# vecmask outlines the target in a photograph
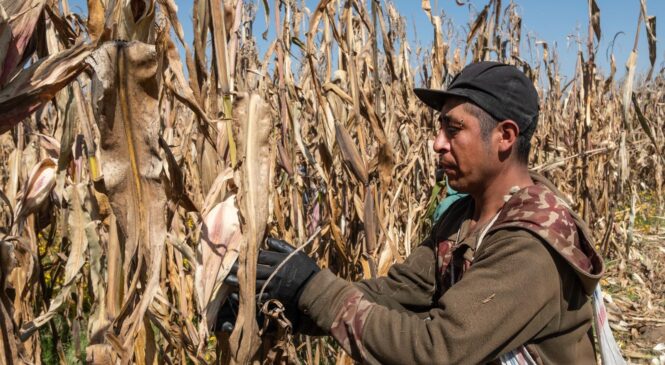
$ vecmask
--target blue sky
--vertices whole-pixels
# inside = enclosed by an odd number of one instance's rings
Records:
[[[587,0],[514,0],[522,17],[522,39],[528,36],[540,41],[546,41],[550,46],[557,45],[562,73],[567,76],[573,75],[578,47],[577,38],[586,39],[588,19]],[[601,27],[602,35],[596,58],[597,62],[602,70],[609,72],[608,50],[617,33],[613,49],[617,65],[617,77],[623,77],[625,64],[633,45],[639,11],[639,0],[596,0],[601,12]],[[396,0],[392,2],[407,21],[407,34],[412,44],[417,34],[418,41],[423,45],[430,44],[432,39],[432,27],[421,7],[421,0]],[[466,6],[458,6],[454,0],[430,0],[434,12],[438,14],[442,12],[455,23],[461,33],[471,17],[486,4],[488,0],[468,0]],[[665,39],[665,0],[647,0],[648,15],[657,15],[657,38]],[[186,40],[191,44],[192,34],[191,16],[193,0],[175,0],[179,10],[179,18],[184,28]],[[646,73],[649,67],[648,52],[644,23],[641,24],[638,58],[638,72]],[[259,8],[254,28],[259,47],[265,47],[260,34],[266,30],[262,1],[256,0]],[[659,41],[657,46],[656,71],[665,63],[665,43]],[[70,0],[70,7],[75,11],[86,12],[86,0]],[[305,0],[306,6],[313,10],[319,1]],[[269,39],[273,36],[271,23],[269,29]],[[274,7],[274,1],[268,0],[269,5]],[[503,0],[503,7],[507,5],[509,1]]]
[[[588,16],[587,0],[514,0],[522,17],[522,39],[528,36],[540,41],[546,41],[550,46],[557,45],[561,70],[565,75],[573,75],[577,53],[580,46],[576,39],[587,40]],[[608,50],[615,35],[620,32],[614,43],[614,53],[619,77],[624,74],[624,65],[633,47],[639,9],[639,0],[596,0],[601,12],[601,39],[595,59],[602,69],[609,72],[609,54]],[[439,11],[443,10],[447,16],[452,18],[457,27],[464,27],[472,15],[469,6],[457,6],[454,0],[430,0],[433,10],[437,2]],[[428,20],[420,7],[420,1],[403,0],[394,2],[403,15],[419,24],[427,24]],[[663,40],[665,16],[665,0],[649,0],[647,4],[648,14],[657,16],[657,33]],[[644,23],[641,24],[638,54],[638,69],[645,73],[649,69],[648,51]],[[656,71],[664,60],[664,42],[659,42],[656,63]],[[469,0],[474,13],[479,11],[488,1]],[[418,37],[421,42],[425,42],[426,31],[418,32]],[[414,27],[410,25],[408,31],[412,32]],[[503,7],[510,2],[503,0]]]

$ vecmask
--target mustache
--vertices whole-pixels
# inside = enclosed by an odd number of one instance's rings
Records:
[[[449,168],[454,168],[455,164],[444,160],[443,156],[440,156],[437,160],[435,168],[435,176],[436,182],[441,182],[445,181],[446,176],[445,171],[446,168],[451,169]]]
[[[457,165],[456,164],[450,161],[446,161],[443,157],[439,157],[436,162],[436,168],[439,169],[452,168]]]

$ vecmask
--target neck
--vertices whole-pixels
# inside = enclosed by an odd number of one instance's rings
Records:
[[[520,164],[502,169],[485,181],[484,187],[478,191],[470,194],[473,198],[475,204],[474,208],[473,221],[477,225],[481,225],[489,221],[504,205],[504,196],[509,194],[511,188],[516,186],[520,189],[534,184],[529,175],[527,167]]]

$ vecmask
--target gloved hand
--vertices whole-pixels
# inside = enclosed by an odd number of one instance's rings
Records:
[[[290,257],[288,261],[277,270],[278,266],[296,249],[284,241],[273,238],[267,238],[268,250],[259,250],[256,280],[256,291],[258,295],[266,282],[263,298],[259,298],[262,302],[272,299],[279,300],[286,308],[285,314],[291,322],[297,322],[299,314],[297,307],[298,301],[306,284],[320,269],[313,259],[301,251]],[[225,280],[228,285],[239,287],[237,274],[238,266],[236,262]],[[272,273],[276,273],[269,282],[268,279]],[[293,323],[295,328],[297,324]]]
[[[213,328],[213,332],[232,332],[236,321],[238,312],[239,304],[239,298],[238,293],[231,293],[226,300],[218,312],[216,322]]]
[[[234,329],[238,314],[239,308],[239,292],[234,292],[229,295],[217,314],[217,318],[212,330],[215,332],[226,332],[231,333]],[[265,317],[260,308],[257,308],[256,313],[256,317],[257,321],[260,325],[264,323]],[[271,332],[275,329],[271,327],[267,328],[267,332]],[[259,302],[258,294],[255,301]]]

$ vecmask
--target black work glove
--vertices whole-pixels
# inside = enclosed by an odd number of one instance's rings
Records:
[[[226,300],[218,312],[215,325],[214,324],[213,331],[216,332],[232,332],[236,321],[238,312],[239,304],[239,298],[238,293],[231,293]]]
[[[226,332],[231,333],[234,329],[238,314],[239,308],[239,292],[231,292],[217,314],[216,322],[213,327],[213,332]],[[256,317],[258,322],[263,324],[264,316],[260,308],[257,308]],[[257,296],[257,302],[259,301],[258,294]]]
[[[298,301],[306,284],[320,269],[313,259],[302,252],[298,252],[289,258],[287,262],[277,270],[278,266],[296,249],[284,241],[273,238],[267,238],[268,250],[259,250],[256,280],[256,289],[257,295],[267,281],[263,297],[258,299],[262,302],[272,299],[280,301],[286,308],[285,314],[292,323],[295,329],[300,312],[297,310]],[[236,262],[225,280],[228,285],[239,287],[237,275],[238,266]],[[269,282],[268,279],[274,272],[275,274]]]

